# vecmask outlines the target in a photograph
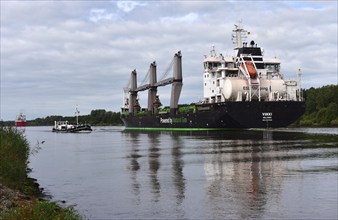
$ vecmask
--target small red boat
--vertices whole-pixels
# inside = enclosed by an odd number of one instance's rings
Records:
[[[17,127],[23,127],[27,126],[26,117],[26,116],[21,113],[20,114],[16,116],[15,125]]]

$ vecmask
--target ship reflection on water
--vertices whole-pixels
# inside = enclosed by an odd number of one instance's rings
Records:
[[[69,204],[76,204],[76,209],[88,219],[248,219],[252,218],[263,219],[335,219],[337,215],[338,191],[338,154],[337,150],[338,136],[337,130],[305,131],[301,132],[297,129],[275,130],[249,130],[214,132],[154,132],[124,131],[122,127],[96,127],[90,135],[67,134],[61,135],[51,132],[49,127],[27,127],[25,133],[31,143],[35,144],[37,140],[45,140],[39,153],[30,157],[31,177],[36,178],[39,183],[54,200],[65,200]]]
[[[207,154],[204,167],[207,181],[207,192],[212,211],[209,213],[219,213],[215,210],[224,209],[224,205],[229,206],[228,210],[239,210],[239,213],[233,213],[233,218],[262,218],[265,211],[265,207],[268,199],[274,199],[268,192],[272,191],[274,195],[279,196],[281,192],[281,187],[283,179],[283,163],[277,160],[271,160],[275,155],[269,151],[273,148],[272,135],[270,131],[264,131],[262,141],[242,140],[234,140],[230,142],[213,144],[211,148],[213,153]],[[213,218],[218,218],[221,216],[213,216]]]
[[[156,132],[152,132],[143,134],[144,135],[148,137],[148,141],[144,140],[142,141],[143,137],[140,137],[142,134],[137,132],[129,132],[125,134],[130,137],[130,154],[126,157],[131,159],[128,168],[131,172],[131,184],[134,194],[140,203],[140,191],[141,185],[138,179],[138,172],[141,167],[139,160],[143,157],[139,152],[142,148],[141,144],[148,144],[149,146],[148,152],[144,152],[146,153],[145,157],[148,157],[148,164],[144,164],[148,170],[146,175],[149,177],[150,193],[152,196],[152,202],[159,202],[160,198],[161,190],[161,184],[159,178],[159,170],[161,166],[160,160],[161,154],[161,134]],[[171,146],[165,146],[172,149],[170,153],[172,159],[171,164],[172,178],[171,182],[175,188],[175,196],[178,204],[182,203],[184,198],[185,188],[185,181],[183,173],[183,169],[184,163],[182,159],[182,153],[180,149],[182,145],[179,137],[173,135],[172,138]],[[164,188],[169,182],[162,184]],[[144,179],[143,175],[140,179]]]
[[[232,131],[228,133],[214,132],[143,132],[128,131],[123,132],[128,143],[130,161],[129,166],[132,189],[139,205],[144,202],[143,191],[147,189],[152,196],[152,203],[163,203],[163,199],[175,199],[175,218],[209,218],[213,219],[232,218],[280,218],[311,217],[312,212],[297,214],[297,210],[291,209],[296,213],[288,212],[286,203],[297,205],[285,199],[290,197],[305,204],[304,198],[295,198],[304,196],[290,193],[304,190],[302,184],[289,185],[292,181],[300,182],[305,181],[303,176],[306,166],[302,165],[304,160],[312,160],[317,157],[322,158],[330,155],[331,159],[338,156],[332,145],[338,137],[332,136],[333,140],[328,142],[329,148],[318,152],[318,147],[308,139],[308,134],[278,132],[265,130],[263,131]],[[170,217],[165,212],[165,207],[161,207],[161,217]],[[170,206],[170,202],[166,201],[165,204]],[[144,178],[148,178],[147,183]]]

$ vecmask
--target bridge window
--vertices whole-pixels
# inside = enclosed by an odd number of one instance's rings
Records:
[[[277,64],[266,63],[265,66],[265,68],[271,71],[279,71],[280,67],[280,66],[281,65]]]

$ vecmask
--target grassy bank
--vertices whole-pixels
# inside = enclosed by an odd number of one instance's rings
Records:
[[[82,219],[73,209],[62,208],[55,203],[39,199],[42,195],[38,185],[34,179],[28,177],[28,159],[30,152],[29,144],[23,133],[15,128],[7,127],[0,127],[0,219]]]

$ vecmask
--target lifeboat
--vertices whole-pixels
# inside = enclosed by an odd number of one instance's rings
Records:
[[[243,68],[245,68],[244,65],[246,66],[246,70],[247,69],[250,76],[250,78],[254,79],[255,77],[256,79],[257,74],[256,70],[252,62],[248,61],[247,60],[244,64],[243,62]]]

